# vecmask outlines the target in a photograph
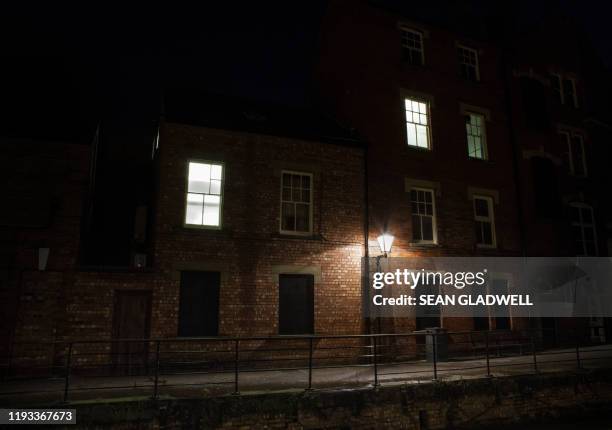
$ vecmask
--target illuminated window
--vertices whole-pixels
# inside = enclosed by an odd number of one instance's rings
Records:
[[[402,40],[402,50],[403,60],[412,65],[423,65],[424,61],[423,38],[422,33],[405,27],[400,28]]]
[[[570,174],[581,177],[587,176],[587,168],[585,148],[582,135],[576,133],[572,133],[565,131],[559,133],[565,152],[565,160],[566,166]]]
[[[582,203],[572,203],[569,208],[571,225],[574,238],[574,243],[576,255],[587,256],[596,256],[597,252],[596,231],[593,210],[590,206]]]
[[[214,227],[221,227],[221,213],[223,178],[223,165],[210,163],[196,162],[189,162],[188,175],[188,184],[186,208],[185,223],[187,225]]]
[[[466,130],[468,149],[468,155],[470,158],[483,159],[487,159],[485,140],[486,137],[485,132],[485,118],[481,115],[473,113],[468,113],[465,118],[466,122]]]
[[[424,189],[414,188],[410,190],[412,221],[412,235],[413,241],[421,243],[436,243],[437,238],[436,229],[434,191],[430,189]]]
[[[409,146],[427,149],[430,149],[429,134],[429,107],[428,102],[420,100],[405,98],[405,108],[407,132],[407,142]]]
[[[476,50],[463,46],[458,46],[457,49],[460,76],[466,79],[474,81],[480,81],[479,71],[478,54]]]
[[[496,246],[495,230],[494,221],[493,200],[491,197],[483,196],[474,196],[473,199],[475,226],[476,243],[478,247],[488,247],[492,248]]]
[[[308,234],[312,233],[312,175],[307,173],[283,171],[281,182],[281,224],[280,229],[281,233],[300,234]]]

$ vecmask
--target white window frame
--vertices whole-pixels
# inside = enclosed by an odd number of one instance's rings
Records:
[[[462,44],[456,44],[457,50],[464,50],[472,52],[475,56],[475,65],[469,64],[464,62],[460,62],[460,65],[466,64],[466,65],[475,67],[476,82],[480,82],[480,76],[479,57],[478,50],[467,46]]]
[[[404,127],[407,145],[409,148],[429,151],[432,149],[431,128],[431,114],[430,101],[426,99],[409,95],[402,97],[403,105]],[[418,134],[416,131],[416,126],[424,126],[426,130],[427,146],[418,146]],[[406,108],[407,101],[414,103],[425,104],[425,113],[417,112]],[[410,144],[408,129],[408,124],[413,124],[415,128],[415,133],[416,145]],[[420,122],[420,116],[425,114],[425,124]],[[413,118],[414,114],[419,115],[419,122],[415,122]],[[407,115],[410,111],[412,119],[408,122]]]
[[[564,81],[567,80],[571,82],[572,88],[573,98],[572,102],[574,108],[579,108],[578,97],[576,89],[576,79],[573,77],[554,72],[550,74],[557,80],[559,87],[559,91],[558,93],[561,104],[565,105],[568,101],[565,96],[565,92]]]
[[[185,190],[185,203],[183,217],[183,226],[189,228],[209,229],[216,230],[222,229],[223,221],[224,185],[225,187],[225,173],[226,167],[224,162],[198,159],[189,159],[187,163]],[[187,209],[189,196],[190,194],[211,195],[215,195],[210,193],[190,192],[189,189],[189,171],[191,163],[198,164],[205,164],[221,166],[221,179],[219,199],[219,221],[218,225],[192,224],[187,222]],[[204,209],[204,204],[201,208]]]
[[[584,136],[582,133],[575,132],[571,132],[566,130],[561,130],[557,133],[564,136],[567,144],[568,158],[569,164],[570,174],[577,177],[582,177],[584,178],[588,176],[588,166],[586,156]],[[574,145],[573,140],[576,137],[580,139],[580,144],[582,156],[583,171],[584,173],[580,175],[576,174],[575,163],[573,155],[572,146]]]
[[[411,242],[415,244],[422,244],[433,245],[438,244],[437,225],[437,213],[435,193],[435,189],[418,187],[411,187],[408,194],[409,194],[411,210],[411,228],[412,226],[412,216],[417,215],[421,217],[426,216],[430,216],[425,214],[414,214],[412,207],[411,191],[421,191],[426,192],[431,194],[432,200],[432,240],[418,240],[411,236]],[[421,220],[421,237],[423,229]]]
[[[584,232],[586,227],[592,228],[593,232],[593,239],[595,251],[595,256],[599,255],[598,251],[598,247],[597,234],[596,224],[593,207],[587,204],[580,202],[572,202],[568,206],[579,209],[578,210],[580,221],[575,223],[572,219],[570,225],[579,227],[581,232],[582,240],[583,247],[581,256],[589,256],[586,249],[586,243],[585,236]],[[591,212],[592,223],[585,223],[582,216],[582,209],[587,209]]]
[[[492,197],[483,195],[472,195],[472,206],[474,217],[474,222],[485,222],[490,223],[491,227],[491,231],[492,243],[490,244],[480,243],[476,242],[476,246],[479,248],[488,248],[490,249],[497,248],[495,225],[494,208],[494,202]],[[476,200],[478,199],[483,200],[487,202],[489,217],[478,216],[476,213]]]
[[[465,115],[471,118],[471,116],[479,117],[481,121],[480,132],[481,130],[481,142],[482,158],[476,157],[471,156],[469,150],[469,138],[471,135],[467,130],[466,126],[466,138],[468,145],[468,156],[470,159],[481,160],[488,160],[488,154],[486,132],[486,116],[481,113],[470,111],[466,111]],[[472,125],[471,122],[470,120],[470,125]]]
[[[425,65],[424,46],[424,34],[420,31],[405,25],[399,25],[400,33],[410,33],[418,36],[420,40],[421,48],[420,50],[410,46],[406,46],[404,43],[404,39],[403,34],[401,34],[401,43],[402,49],[407,49],[412,52],[416,52],[420,53],[421,61],[421,65]]]
[[[313,226],[314,222],[313,215],[313,208],[314,204],[313,200],[314,180],[314,175],[311,173],[299,171],[287,170],[282,170],[280,178],[280,196],[279,219],[279,230],[280,234],[287,235],[310,236],[313,234]],[[283,200],[283,174],[306,176],[310,178],[309,208],[309,228],[307,232],[291,230],[283,230],[283,203],[297,203],[292,200],[288,201]]]

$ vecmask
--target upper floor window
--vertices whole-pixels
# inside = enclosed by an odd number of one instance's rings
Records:
[[[566,148],[565,157],[566,166],[570,174],[583,177],[587,176],[587,168],[585,147],[583,138],[581,134],[563,131],[559,133],[563,144]]]
[[[574,245],[576,254],[586,256],[597,256],[597,251],[596,234],[595,223],[593,213],[593,209],[588,205],[581,203],[572,203],[570,206],[570,218],[574,239]]]
[[[409,146],[419,148],[430,149],[429,128],[429,103],[425,101],[407,98],[405,100],[405,108],[407,132],[407,142]]]
[[[402,26],[400,27],[402,42],[402,59],[412,65],[424,65],[423,36],[421,32]]]
[[[199,162],[191,161],[188,166],[188,183],[186,200],[185,223],[187,225],[213,227],[221,227],[221,214],[223,179],[223,164],[204,162]]]
[[[566,104],[575,108],[579,107],[578,106],[578,101],[576,89],[576,83],[574,78],[569,77],[554,73],[551,77],[552,87],[554,92],[557,98],[561,104]]]
[[[298,234],[312,234],[312,174],[288,171],[283,171],[281,181],[281,224],[280,229],[281,233]]]
[[[413,188],[410,192],[412,221],[412,235],[413,241],[421,243],[437,243],[436,221],[434,195],[434,191],[430,189]]]
[[[493,203],[493,198],[486,196],[474,196],[473,199],[475,225],[476,243],[478,247],[488,247],[492,248],[496,246]]]
[[[459,68],[459,73],[462,78],[474,81],[480,81],[479,67],[478,56],[478,52],[474,49],[459,45],[457,49]]]
[[[483,115],[472,113],[468,113],[465,118],[468,149],[468,155],[470,158],[481,159],[487,159],[487,155],[485,139],[486,138],[485,131],[485,119]]]

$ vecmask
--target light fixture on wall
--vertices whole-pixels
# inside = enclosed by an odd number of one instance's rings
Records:
[[[386,258],[387,258],[387,254],[391,252],[392,245],[394,240],[394,236],[390,234],[386,233],[381,234],[377,239],[382,255]]]

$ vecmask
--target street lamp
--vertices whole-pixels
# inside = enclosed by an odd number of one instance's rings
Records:
[[[377,239],[381,252],[385,258],[387,257],[387,253],[390,253],[394,239],[393,235],[386,233],[381,234]]]

